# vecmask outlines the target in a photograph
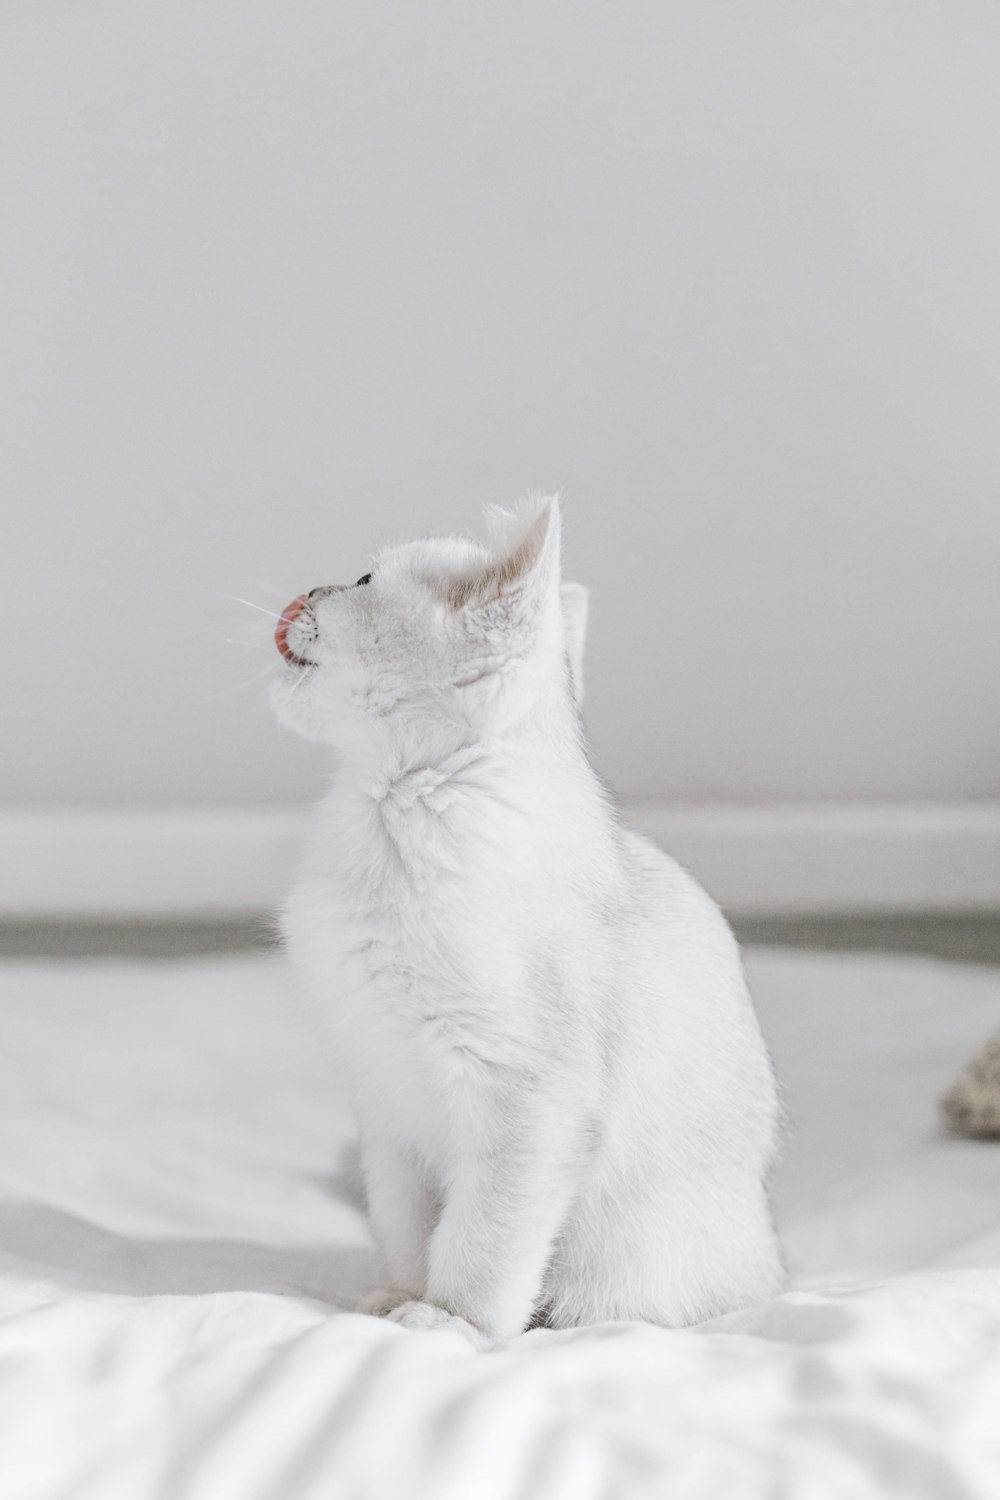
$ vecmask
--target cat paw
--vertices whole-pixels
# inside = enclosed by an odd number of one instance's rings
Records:
[[[493,1342],[480,1330],[466,1320],[430,1303],[411,1299],[395,1307],[388,1315],[388,1320],[413,1330],[447,1329],[460,1335],[478,1351],[489,1349]]]
[[[385,1317],[403,1304],[412,1304],[413,1293],[397,1288],[388,1288],[380,1287],[366,1294],[359,1299],[356,1308],[356,1312],[376,1317]]]

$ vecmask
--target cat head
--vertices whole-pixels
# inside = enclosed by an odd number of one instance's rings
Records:
[[[284,612],[274,638],[286,663],[271,699],[279,720],[308,738],[340,746],[376,724],[411,721],[466,725],[478,738],[511,728],[542,703],[576,705],[582,701],[582,665],[588,591],[560,579],[560,519],[557,499],[545,499],[512,510],[488,509],[489,546],[458,538],[427,539],[384,549],[357,584],[320,586],[297,598]]]

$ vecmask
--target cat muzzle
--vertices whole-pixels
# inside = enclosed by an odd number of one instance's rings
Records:
[[[275,642],[280,653],[284,659],[294,666],[304,666],[312,664],[292,651],[287,641],[288,631],[295,620],[309,604],[309,595],[301,594],[294,599],[282,612],[275,630]]]

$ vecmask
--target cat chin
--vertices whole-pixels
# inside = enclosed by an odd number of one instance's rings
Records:
[[[269,693],[271,707],[280,726],[295,733],[302,740],[336,750],[349,750],[353,745],[367,743],[367,726],[364,714],[342,697],[331,691],[329,681],[314,683],[302,674],[289,673],[287,677],[273,683]]]
[[[311,685],[305,680],[302,671],[294,675],[290,672],[272,684],[269,695],[271,707],[280,725],[294,732],[301,737],[316,743],[330,743],[323,719],[311,697]]]

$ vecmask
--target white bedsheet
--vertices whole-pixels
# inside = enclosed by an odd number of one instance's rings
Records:
[[[0,1500],[411,1500],[590,1500],[626,1497],[943,1497],[1000,1497],[1000,1146],[941,1139],[934,1098],[1000,1018],[1000,971],[910,959],[756,951],[748,968],[795,1126],[774,1193],[795,1285],[771,1304],[684,1332],[624,1324],[567,1332],[535,1331],[483,1356],[448,1332],[417,1333],[341,1310],[376,1276],[369,1238],[339,1161],[350,1127],[328,1083],[327,1045],[296,1001],[281,960],[256,956],[182,962],[6,963],[0,972]]]

